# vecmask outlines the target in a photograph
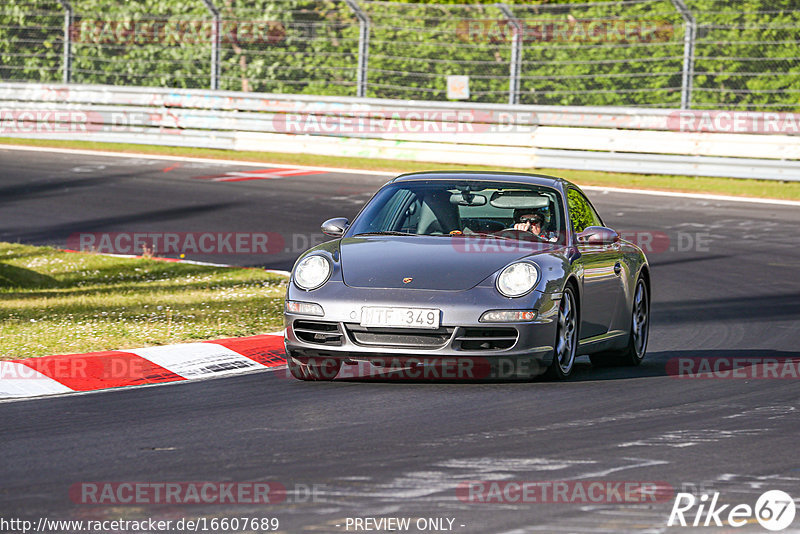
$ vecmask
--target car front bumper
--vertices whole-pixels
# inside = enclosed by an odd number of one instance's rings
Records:
[[[315,316],[285,313],[285,341],[287,356],[300,364],[312,359],[332,359],[354,365],[366,362],[383,366],[445,365],[451,362],[465,378],[488,378],[487,373],[496,378],[529,376],[543,373],[552,361],[560,294],[533,292],[526,296],[514,299],[503,297],[491,286],[480,286],[464,291],[444,291],[352,288],[340,282],[331,281],[320,291],[304,292],[290,286],[286,299],[318,304],[323,308],[324,316]],[[441,310],[439,329],[389,328],[360,327],[361,310],[363,306],[436,308]],[[536,310],[536,319],[524,322],[480,322],[479,318],[488,310]],[[465,368],[463,361],[471,362],[471,373],[464,373]]]

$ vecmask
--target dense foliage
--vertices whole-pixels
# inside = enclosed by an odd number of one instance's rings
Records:
[[[677,106],[680,102],[685,24],[669,0],[646,0],[622,3],[597,2],[570,4],[558,1],[508,3],[523,25],[520,102],[530,104],[581,105]],[[390,98],[445,100],[447,75],[470,75],[471,101],[507,103],[513,31],[506,17],[494,3],[407,3],[360,0],[371,21],[367,96]],[[284,93],[355,95],[359,31],[358,19],[342,0],[215,0],[223,18],[220,70],[220,89]],[[72,0],[76,15],[72,25],[72,82],[198,88],[210,86],[212,17],[201,0],[140,0],[136,2],[112,2],[108,0]],[[795,110],[800,91],[800,12],[794,0],[746,0],[734,6],[722,0],[688,0],[698,24],[693,99],[694,107]],[[60,81],[62,74],[64,12],[56,0],[8,0],[0,10],[0,80]]]

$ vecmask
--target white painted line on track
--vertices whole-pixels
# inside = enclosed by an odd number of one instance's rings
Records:
[[[122,254],[82,251],[70,251],[67,252],[84,253],[88,253],[106,256],[133,259],[150,259],[154,261],[165,261],[173,263],[182,263],[203,266],[208,266],[226,268],[237,268],[258,269],[268,273],[290,277],[291,271],[272,269],[263,269],[259,267],[248,267],[231,264],[214,263],[194,260],[165,257],[156,257],[146,258],[140,255]]]
[[[597,186],[581,186],[582,190],[591,191],[632,194],[637,194],[686,198],[716,201],[737,202],[756,203],[777,205],[796,206],[800,207],[800,201],[796,201],[753,197],[742,197],[723,195],[665,191],[638,189],[633,189]]]
[[[124,158],[136,158],[157,160],[208,163],[213,163],[231,166],[237,165],[259,167],[269,166],[279,168],[313,170],[334,173],[342,173],[369,176],[378,176],[395,177],[404,173],[372,170],[362,170],[328,167],[281,164],[276,163],[190,157],[148,154],[131,152],[122,153],[107,151],[71,149],[0,144],[0,150],[13,150],[113,157]],[[599,186],[580,186],[585,190],[592,191],[688,198],[704,200],[754,203],[793,206],[800,206],[800,201],[752,197],[742,197],[723,195],[678,192],[642,189],[635,189]],[[521,168],[519,172],[526,172]]]
[[[272,167],[277,168],[312,170],[334,173],[343,173],[370,176],[383,176],[394,177],[400,174],[395,172],[347,169],[316,166],[281,164],[262,161],[258,162],[239,160],[219,159],[149,154],[130,152],[117,152],[93,150],[70,149],[17,145],[6,145],[0,144],[0,150],[18,150],[38,152],[45,152],[110,157],[125,158],[129,159],[134,158],[170,161],[206,163],[213,163],[230,166]]]

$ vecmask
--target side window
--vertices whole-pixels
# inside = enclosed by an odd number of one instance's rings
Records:
[[[405,202],[413,194],[406,189],[399,189],[393,193],[391,198],[386,201],[377,213],[375,213],[370,222],[368,228],[363,231],[379,231],[394,230],[390,226],[394,223],[393,219],[401,204]]]
[[[567,190],[567,200],[570,217],[574,231],[578,234],[590,226],[603,226],[599,217],[583,194],[576,190],[571,188]]]
[[[409,204],[400,220],[400,224],[398,231],[410,233],[416,233],[418,229],[421,212],[421,207],[422,203],[418,197]]]

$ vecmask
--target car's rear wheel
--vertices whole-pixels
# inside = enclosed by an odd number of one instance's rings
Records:
[[[650,302],[648,288],[643,278],[639,277],[635,287],[632,305],[630,333],[628,343],[624,349],[617,351],[611,351],[594,354],[590,356],[593,365],[600,366],[616,365],[633,366],[639,365],[645,357],[649,335],[649,322]]]
[[[569,285],[564,291],[559,306],[556,335],[553,360],[547,372],[548,377],[554,379],[565,379],[571,374],[576,356],[578,336],[578,311],[574,291]]]
[[[329,381],[334,379],[338,373],[341,367],[341,361],[331,358],[307,358],[299,359],[289,355],[287,359],[287,365],[292,376],[297,379],[307,381]]]

